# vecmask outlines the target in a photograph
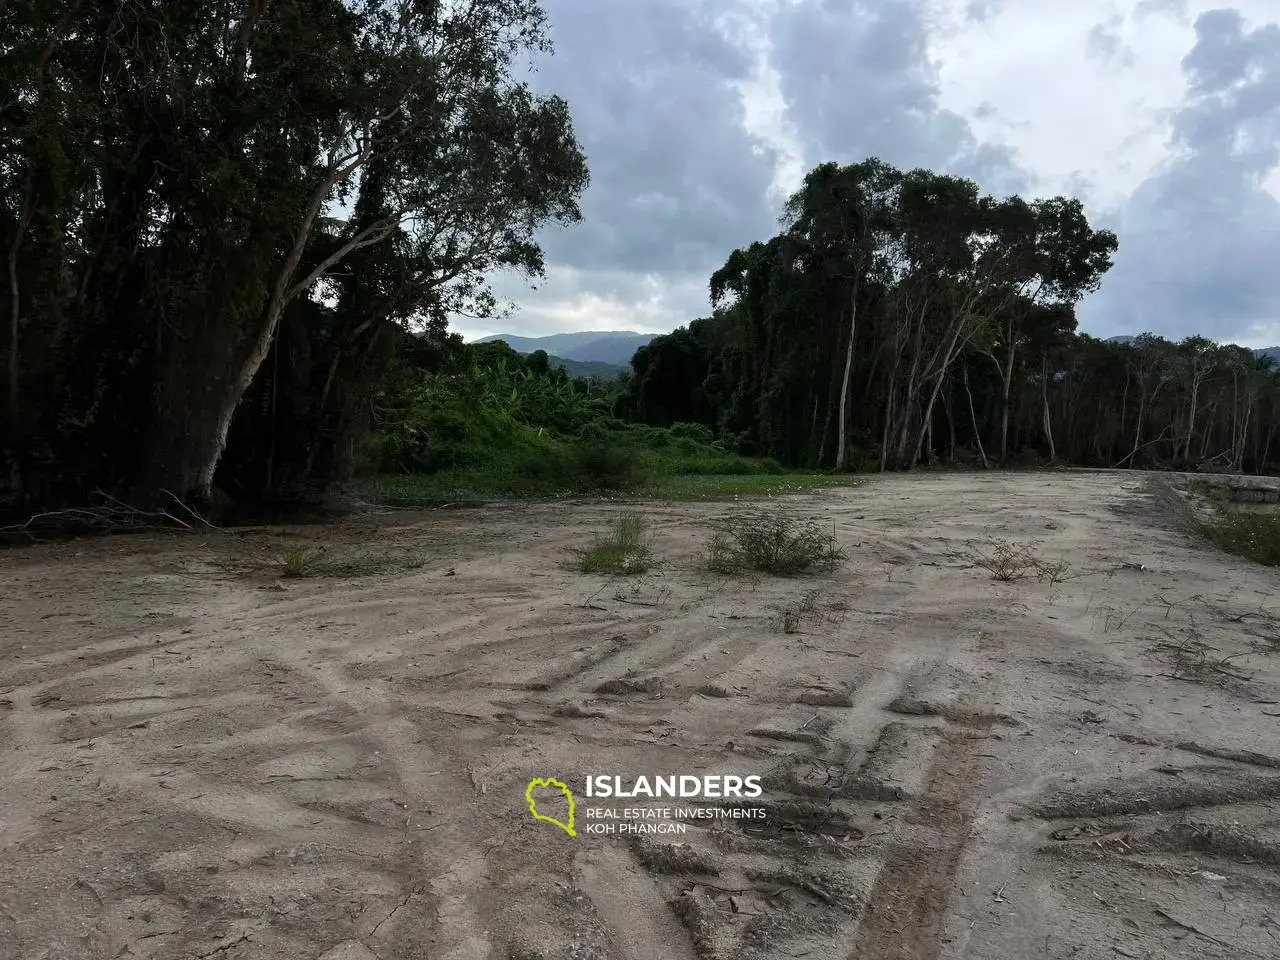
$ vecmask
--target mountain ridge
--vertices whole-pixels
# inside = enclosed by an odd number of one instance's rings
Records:
[[[582,331],[556,334],[540,337],[526,337],[510,334],[497,334],[477,339],[477,343],[504,341],[516,352],[529,354],[539,350],[563,360],[591,363],[602,363],[621,368],[627,368],[636,350],[647,344],[660,334],[644,334],[633,331]]]

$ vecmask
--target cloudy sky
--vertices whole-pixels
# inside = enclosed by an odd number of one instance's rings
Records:
[[[498,289],[518,305],[508,319],[461,324],[467,337],[499,332],[538,335],[574,330],[621,329],[664,332],[707,312],[707,279],[733,249],[773,235],[783,199],[816,163],[881,157],[901,167],[924,166],[974,177],[988,192],[1080,196],[1094,221],[1121,236],[1115,267],[1079,311],[1083,330],[1103,336],[1152,330],[1176,338],[1195,333],[1256,346],[1280,343],[1280,0],[1237,0],[1231,7],[1198,0],[544,0],[558,53],[541,63],[533,83],[567,98],[593,174],[581,225],[544,236],[549,273],[537,290],[502,280]]]

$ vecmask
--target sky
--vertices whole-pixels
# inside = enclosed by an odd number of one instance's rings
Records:
[[[534,289],[515,277],[498,277],[495,289],[515,307],[508,317],[455,324],[467,338],[500,332],[532,336],[578,330],[669,331],[709,312],[707,280],[734,249],[775,235],[783,202],[809,169],[827,160],[850,164],[874,155],[902,168],[924,167],[974,178],[986,193],[1080,197],[1094,225],[1116,230],[1121,242],[1111,272],[1077,310],[1081,329],[1100,337],[1151,331],[1176,339],[1195,334],[1251,346],[1280,344],[1280,0],[1238,0],[1229,6],[1195,0],[543,0],[557,52],[540,61],[530,83],[567,99],[593,178],[582,200],[583,223],[542,234],[548,272]]]

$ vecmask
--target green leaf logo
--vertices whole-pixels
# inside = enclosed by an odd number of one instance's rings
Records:
[[[574,820],[575,801],[571,791],[565,784],[553,778],[536,778],[529,782],[525,796],[528,803],[530,812],[536,820],[541,820],[554,824],[564,830],[570,837],[575,837]],[[555,818],[541,814],[537,810],[533,792],[536,787],[558,788],[568,801],[568,820],[567,824]]]

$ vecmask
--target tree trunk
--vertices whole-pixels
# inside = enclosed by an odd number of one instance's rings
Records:
[[[297,296],[308,291],[319,277],[354,251],[384,241],[399,225],[402,214],[390,215],[360,231],[318,265],[300,283],[294,280],[321,210],[335,186],[355,173],[371,157],[371,147],[365,146],[359,152],[341,160],[335,159],[328,175],[315,189],[301,218],[291,248],[277,274],[260,327],[246,356],[223,393],[208,453],[200,464],[195,487],[187,492],[201,499],[210,499],[216,469],[224,451],[234,413],[269,352],[285,307]]]
[[[956,461],[956,450],[957,446],[956,433],[956,427],[954,417],[954,381],[949,381],[949,388],[943,398],[945,415],[948,423],[948,463],[954,465]]]
[[[1051,423],[1051,415],[1048,394],[1048,362],[1046,357],[1042,363],[1042,388],[1043,410],[1043,424],[1049,448],[1049,457],[1051,462],[1056,460],[1056,453]]]
[[[1246,401],[1244,415],[1240,428],[1236,446],[1235,461],[1235,470],[1238,474],[1243,471],[1243,459],[1247,432],[1252,413],[1252,403],[1247,397]]]
[[[1006,330],[1008,345],[1006,361],[1002,371],[1002,403],[1000,449],[1001,464],[1007,463],[1008,457],[1008,437],[1010,413],[1010,397],[1016,346],[1013,328],[1013,321],[1010,317]]]
[[[968,401],[968,406],[971,418],[975,442],[977,446],[981,462],[984,469],[989,469],[989,463],[984,450],[974,407],[973,398],[970,386],[967,365],[962,365],[963,381]]]
[[[855,282],[850,299],[850,313],[849,334],[841,389],[840,393],[836,466],[836,470],[844,470],[847,465],[847,430],[848,398],[854,354],[854,346],[856,330],[858,286]]]
[[[1144,417],[1146,397],[1145,392],[1140,384],[1140,399],[1133,448],[1126,460],[1131,461],[1136,455],[1140,447],[1141,439],[1141,431]]]
[[[18,257],[32,213],[34,193],[34,178],[28,173],[21,214],[7,257],[8,274],[10,293],[9,343],[7,377],[7,420],[11,431],[16,432],[19,420],[20,321],[21,301],[18,271]]]
[[[924,419],[917,437],[912,464],[919,461],[926,428],[931,424],[935,405],[950,366],[959,352],[960,336],[964,328],[963,314],[957,320],[949,341],[942,352],[941,364],[935,372],[934,384],[924,411]]]
[[[1191,462],[1191,451],[1194,435],[1194,428],[1197,409],[1198,393],[1200,382],[1199,372],[1193,370],[1186,436],[1183,451],[1184,462]]]

